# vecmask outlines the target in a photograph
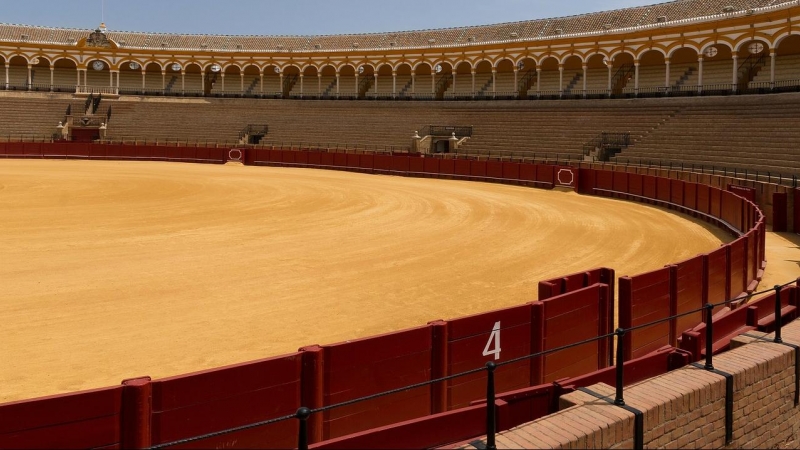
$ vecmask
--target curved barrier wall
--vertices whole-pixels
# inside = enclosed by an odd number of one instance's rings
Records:
[[[490,360],[501,362],[612,332],[614,270],[597,269],[540,283],[541,301],[340,344],[305,347],[294,354],[160,380],[132,379],[118,387],[0,405],[0,448],[51,446],[56,436],[58,446],[142,448],[291,414],[301,406],[317,408],[478,368]],[[575,190],[585,194],[622,198],[660,205],[699,217],[728,231],[738,239],[714,251],[649,273],[619,279],[619,326],[631,327],[753,290],[763,268],[765,219],[758,208],[748,200],[714,187],[638,174],[516,162],[434,158],[405,154],[366,154],[250,149],[239,155],[246,164],[322,168],[407,176],[428,176]],[[416,441],[436,445],[483,433],[474,405],[485,397],[486,373],[477,373],[315,414],[308,420],[310,441],[333,447],[372,441],[375,436],[415,436]],[[611,340],[604,340],[501,367],[496,371],[500,428],[509,427],[553,412],[559,394],[613,376]],[[699,315],[692,315],[626,334],[626,384],[660,373],[700,358],[705,345]],[[222,163],[232,159],[229,149],[91,144],[7,144],[0,144],[0,156],[147,160]],[[294,446],[298,429],[296,421],[290,420],[194,442],[193,446],[239,447],[271,445]],[[741,308],[720,308],[714,319],[714,349],[722,350],[739,329],[770,328],[769,302]],[[783,315],[794,317],[797,302],[794,287],[787,290]],[[435,424],[458,424],[446,438]],[[594,319],[591,327],[585,326],[587,316]]]

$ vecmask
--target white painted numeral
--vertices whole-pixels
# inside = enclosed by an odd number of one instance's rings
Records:
[[[489,356],[493,354],[495,360],[499,360],[501,351],[500,340],[500,326],[501,322],[499,321],[495,323],[488,341],[487,342],[483,352],[483,356]]]

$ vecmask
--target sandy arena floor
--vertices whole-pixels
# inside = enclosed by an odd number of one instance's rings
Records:
[[[453,318],[535,300],[537,281],[606,264],[621,275],[641,273],[716,248],[728,236],[701,223],[651,206],[566,193],[494,184],[356,174],[336,171],[138,162],[30,161],[0,160],[0,280],[0,402],[119,384],[125,378],[146,375],[158,378],[291,352],[304,345],[330,343],[421,325],[431,320]],[[787,263],[788,271],[799,274],[797,263]]]

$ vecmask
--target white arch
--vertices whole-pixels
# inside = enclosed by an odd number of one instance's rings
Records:
[[[732,51],[734,53],[738,53],[743,45],[747,43],[756,41],[764,44],[767,50],[774,50],[775,48],[772,43],[760,36],[754,37],[748,37],[740,40],[736,42]]]

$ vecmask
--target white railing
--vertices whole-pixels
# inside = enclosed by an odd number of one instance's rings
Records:
[[[92,94],[115,95],[115,96],[119,95],[119,87],[105,87],[82,85],[77,85],[75,94]]]

